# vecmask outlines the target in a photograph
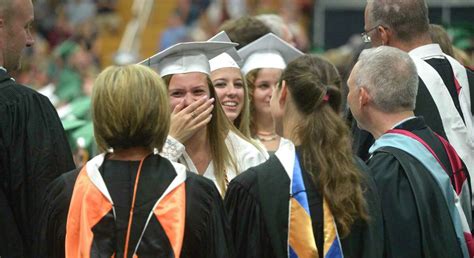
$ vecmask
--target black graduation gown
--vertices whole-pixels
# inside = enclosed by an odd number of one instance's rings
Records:
[[[374,153],[368,161],[368,165],[377,185],[382,205],[385,239],[384,256],[389,258],[394,257],[410,257],[451,258],[462,257],[462,254],[444,197],[438,185],[427,169],[414,157],[401,150],[390,147],[382,147]],[[424,122],[422,118],[415,118],[404,122],[395,128],[408,130],[420,137],[435,151],[442,163],[450,167],[447,156],[440,142]]]
[[[424,117],[426,124],[435,132],[444,138],[447,139],[439,113],[439,111],[432,97],[423,81],[420,78],[416,100],[416,106],[414,111],[415,115]],[[448,60],[444,59],[433,58],[433,59],[424,60],[435,69],[441,77],[448,90],[456,108],[461,117],[463,116],[460,106],[455,84],[454,83],[454,77],[452,67]],[[355,119],[352,122],[353,145],[355,153],[364,160],[367,160],[369,156],[368,151],[374,140],[373,136],[369,133],[358,128]],[[469,85],[470,85],[471,109],[472,114],[474,114],[474,87],[474,73],[466,68]],[[353,119],[351,115],[349,115],[349,119]]]
[[[31,89],[16,83],[4,70],[0,68],[0,257],[31,257],[31,251],[35,228],[38,222],[40,204],[47,185],[61,174],[75,168],[69,144],[56,111],[47,98]]]
[[[228,188],[225,199],[225,204],[233,232],[237,257],[288,257],[288,251],[287,240],[288,236],[289,194],[290,180],[277,156],[273,155],[267,161],[255,167],[249,169],[232,180]],[[368,258],[381,258],[383,242],[383,232],[379,199],[372,179],[367,176],[364,180],[365,195],[368,205],[371,219],[369,224],[358,220],[352,227],[350,235],[341,240],[344,257],[349,258],[361,257]],[[313,199],[317,196],[321,198],[314,183],[303,169],[303,178],[307,193],[312,218],[313,230],[320,255],[322,254],[322,223],[314,223],[322,221],[322,201]],[[359,163],[367,175],[365,165]],[[318,213],[321,218],[316,218]]]
[[[185,185],[186,205],[184,239],[180,257],[233,257],[233,248],[229,226],[220,195],[212,181],[187,171]],[[94,234],[92,257],[109,257],[114,253],[119,257],[124,257],[123,252],[133,189],[139,161],[125,161],[105,160],[103,164],[99,169],[114,203],[116,214],[115,222],[111,211],[93,228]],[[78,169],[65,174],[53,182],[48,189],[48,194],[43,204],[44,208],[41,219],[38,245],[35,251],[35,257],[47,257],[52,258],[65,256],[65,244],[66,222],[75,181],[79,173]],[[157,155],[152,155],[144,161],[139,182],[130,236],[128,257],[131,257],[132,252],[137,243],[147,218],[155,203],[176,176],[176,172],[168,160]],[[158,220],[151,218],[137,252],[138,257],[174,257],[170,243],[162,226]]]

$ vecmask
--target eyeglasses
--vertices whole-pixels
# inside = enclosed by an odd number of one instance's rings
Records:
[[[377,28],[382,25],[376,25],[376,26],[368,30],[363,32],[362,34],[361,32],[361,35],[363,42],[368,43],[372,42],[371,41],[371,37],[367,34],[373,30],[377,29]]]

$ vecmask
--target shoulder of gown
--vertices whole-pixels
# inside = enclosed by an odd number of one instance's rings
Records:
[[[275,169],[279,166],[284,170],[279,163],[276,156],[271,156],[270,159],[257,166],[250,168],[230,182],[225,198],[224,204],[228,215],[233,235],[237,257],[283,257],[286,255],[285,248],[280,248],[280,243],[277,239],[281,238],[280,234],[272,239],[269,232],[268,223],[273,222],[271,225],[278,224],[279,221],[287,221],[287,212],[273,209],[264,211],[265,207],[270,205],[263,196],[269,197],[273,195],[275,203],[281,200],[280,195],[287,196],[287,193],[278,191],[279,195],[275,197],[272,193],[277,189],[271,189],[275,187],[281,189],[282,184],[288,183],[289,178],[279,178],[283,175],[286,176],[285,171],[278,175]],[[269,214],[276,215],[269,221],[265,221]],[[271,178],[275,179],[276,184],[271,183]],[[278,244],[278,248],[274,248],[274,244]],[[262,184],[262,181],[268,182],[268,184]],[[265,194],[260,191],[267,191]],[[288,206],[284,203],[283,206]]]
[[[426,168],[416,158],[401,150],[389,147],[384,147],[374,153],[368,164],[377,185],[383,213],[384,237],[384,254],[393,257],[450,257],[458,257],[462,256],[460,247],[454,231],[445,199],[439,186]],[[434,243],[444,242],[443,247]]]
[[[79,168],[72,171],[65,173],[53,181],[47,188],[45,196],[42,202],[42,208],[39,219],[39,224],[34,247],[34,257],[49,257],[53,258],[65,256],[65,240],[67,216],[75,182],[81,169]]]

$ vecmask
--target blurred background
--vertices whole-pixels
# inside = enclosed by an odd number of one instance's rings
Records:
[[[302,51],[319,53],[334,63],[339,69],[343,78],[347,75],[356,56],[365,46],[360,37],[360,33],[364,31],[364,8],[367,0],[36,0],[34,29],[36,40],[34,46],[26,50],[22,63],[22,68],[15,76],[19,82],[36,89],[48,97],[56,108],[70,139],[71,146],[75,154],[76,163],[80,165],[96,152],[94,145],[92,124],[90,120],[90,95],[94,79],[99,72],[108,65],[133,63],[138,62],[178,42],[201,40],[206,40],[218,32],[219,26],[228,19],[235,19],[245,15],[255,15],[269,13],[281,15],[293,34],[296,45]],[[473,66],[474,54],[474,0],[427,0],[429,7],[431,23],[442,25],[448,33],[449,39],[455,48],[455,53],[465,66]]]

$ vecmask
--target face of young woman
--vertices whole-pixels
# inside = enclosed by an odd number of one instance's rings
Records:
[[[179,103],[184,102],[184,108],[195,101],[201,98],[205,97],[210,98],[210,91],[207,82],[207,75],[203,73],[195,72],[190,73],[178,74],[173,75],[169,83],[168,90],[171,110],[173,110]]]
[[[213,84],[220,103],[223,108],[225,112],[227,117],[233,122],[240,114],[242,110],[244,103],[244,84],[240,69],[236,68],[228,67],[230,68],[223,68],[215,70],[211,74],[211,80]]]
[[[254,83],[255,87],[253,93],[253,103],[255,111],[260,114],[271,116],[270,101],[272,94],[273,88],[277,85],[282,71],[281,69],[267,68],[262,68],[259,72]]]

